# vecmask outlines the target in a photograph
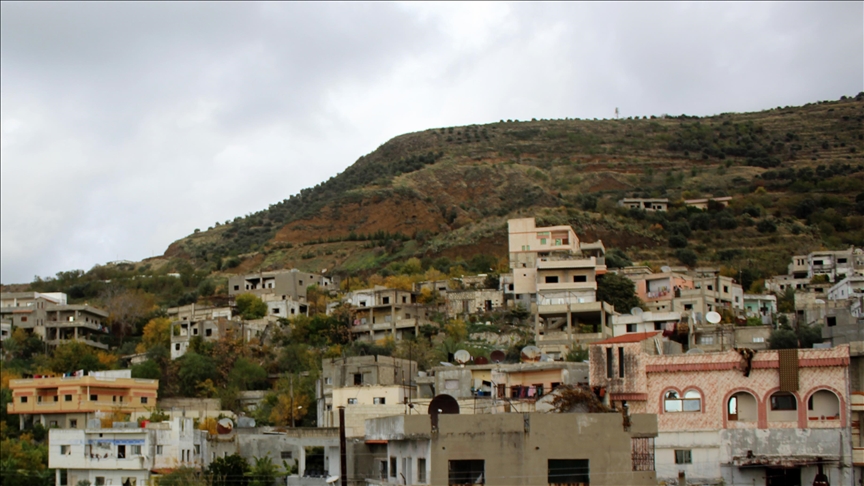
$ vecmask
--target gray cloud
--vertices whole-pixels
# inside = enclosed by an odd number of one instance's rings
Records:
[[[176,3],[32,3],[2,3],[0,15],[0,117],[3,126],[0,162],[0,280],[11,283],[116,259],[138,259],[162,252],[170,242],[194,230],[263,208],[337,173],[391,137],[409,131],[510,118],[609,117],[617,105],[625,115],[683,113],[699,115],[770,108],[854,94],[864,89],[864,7],[860,2],[826,3],[691,4],[523,3],[502,4]]]

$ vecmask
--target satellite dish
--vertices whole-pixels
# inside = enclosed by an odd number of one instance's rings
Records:
[[[474,361],[476,365],[484,365],[489,363],[489,361],[486,357],[480,356],[481,357],[476,357]]]
[[[630,314],[634,316],[639,316],[643,314],[643,309],[640,307],[634,307],[630,309]]]
[[[458,350],[454,355],[454,360],[458,363],[462,365],[466,364],[471,360],[471,356],[469,352],[464,350]]]
[[[340,478],[339,476],[331,476],[326,479],[326,483],[329,484],[333,484],[337,482]]]
[[[490,358],[493,363],[501,363],[506,359],[506,355],[504,351],[500,350],[495,350],[490,354]]]
[[[714,311],[711,311],[706,314],[705,318],[708,322],[712,324],[716,324],[720,322],[722,318],[720,314]]]
[[[521,352],[521,362],[536,362],[540,360],[542,353],[538,347],[529,345],[523,348]]]
[[[223,418],[217,421],[217,434],[226,434],[230,433],[233,429],[233,422],[228,418]]]
[[[671,267],[667,266],[662,266],[661,269],[662,272],[667,273],[671,271]]]

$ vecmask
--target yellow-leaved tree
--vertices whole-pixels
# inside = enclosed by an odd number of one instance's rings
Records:
[[[151,319],[144,327],[141,341],[136,347],[137,353],[144,353],[159,343],[167,348],[165,349],[170,349],[171,327],[171,319],[164,317]]]

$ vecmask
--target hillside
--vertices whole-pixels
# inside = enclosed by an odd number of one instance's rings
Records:
[[[863,92],[856,97],[744,114],[727,113],[709,117],[671,116],[613,120],[559,120],[503,121],[484,125],[438,128],[397,136],[331,179],[255,213],[193,234],[171,244],[164,255],[137,264],[134,273],[185,269],[220,280],[230,273],[295,267],[344,275],[375,272],[394,262],[417,256],[428,266],[433,259],[467,260],[476,255],[506,257],[506,220],[518,216],[536,216],[542,223],[569,224],[586,240],[600,239],[620,257],[653,265],[682,262],[691,265],[716,265],[751,272],[751,280],[783,271],[791,255],[823,247],[840,248],[864,242],[864,98]],[[620,197],[668,197],[672,205],[668,213],[645,213],[616,206]],[[730,208],[704,212],[683,208],[682,199],[710,196],[733,196]]]
[[[729,250],[740,250],[738,257],[757,261],[767,269],[780,270],[790,254],[824,246],[840,247],[864,241],[861,207],[854,200],[864,189],[864,96],[848,99],[742,114],[725,114],[702,118],[682,116],[644,119],[503,121],[491,124],[432,129],[396,137],[333,178],[255,214],[191,235],[170,245],[164,256],[186,258],[198,266],[209,264],[219,267],[233,256],[242,261],[235,271],[289,267],[351,271],[375,269],[393,257],[432,256],[468,257],[479,252],[504,256],[506,219],[518,215],[535,215],[547,221],[572,224],[579,234],[589,239],[599,238],[638,261],[660,262],[672,258],[669,224],[616,208],[616,200],[628,196],[681,198],[730,195],[735,201],[725,215],[736,220],[719,225],[697,219],[695,228],[688,214],[664,219],[685,219],[691,231],[683,230],[702,261],[728,260]],[[374,251],[395,235],[398,243],[387,252]],[[379,244],[371,245],[363,240],[377,231]],[[774,232],[766,222],[761,233],[755,227],[764,220],[774,224]]]

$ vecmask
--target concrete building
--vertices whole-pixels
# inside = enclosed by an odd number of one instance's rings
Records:
[[[629,333],[633,333],[653,331],[673,331],[682,320],[682,316],[680,312],[654,312],[646,311],[642,312],[640,308],[635,314],[617,314],[612,317],[613,329],[613,335],[617,336]]]
[[[834,251],[826,250],[820,250],[804,255],[794,255],[788,267],[788,275],[779,277],[788,277],[784,283],[793,283],[799,285],[809,283],[815,276],[825,276],[832,283],[837,282],[848,276],[864,275],[864,249],[852,247],[845,250]]]
[[[157,397],[158,380],[140,379],[132,379],[130,370],[118,370],[114,371],[92,372],[87,376],[60,376],[36,377],[29,379],[10,380],[9,387],[12,392],[12,400],[7,406],[7,413],[18,415],[22,430],[28,421],[41,423],[44,427],[82,428],[100,412],[115,412],[131,413],[155,407]]]
[[[338,406],[346,406],[346,435],[353,437],[362,437],[365,420],[368,418],[405,413],[407,403],[417,397],[415,379],[417,375],[417,362],[385,356],[359,356],[355,357],[326,359],[322,361],[322,374],[316,385],[317,418],[319,427],[339,427]]]
[[[759,317],[764,325],[774,325],[774,317],[777,313],[777,297],[770,294],[744,294],[743,298],[745,313],[748,318]]]
[[[582,244],[570,226],[537,227],[534,218],[508,220],[509,267],[513,270],[514,293],[518,301],[521,295],[530,295],[533,304],[530,310],[535,316],[535,342],[543,351],[555,357],[563,356],[576,345],[593,341],[611,335],[611,316],[614,312],[614,307],[596,299],[597,278],[606,273],[604,254],[605,249],[600,241],[595,244]]]
[[[433,323],[429,320],[430,310],[425,305],[418,303],[416,294],[406,291],[377,286],[375,288],[353,291],[346,296],[345,302],[350,304],[355,310],[355,316],[352,329],[356,339],[375,341],[391,335],[396,341],[418,335],[420,325]]]
[[[180,467],[205,468],[209,463],[207,432],[196,429],[192,418],[156,423],[150,423],[141,429],[136,422],[115,422],[112,428],[101,428],[98,421],[90,421],[84,429],[51,429],[49,433],[49,468],[55,469],[57,486],[74,485],[81,481],[87,481],[95,485],[142,486],[150,484],[152,475],[169,472]]]
[[[633,414],[626,418],[617,413],[585,414],[510,413],[477,415],[448,414],[400,416],[371,419],[366,424],[366,442],[386,444],[386,456],[378,461],[378,478],[367,478],[368,485],[422,484],[437,485],[566,485],[657,485],[653,464],[653,440],[657,433],[656,416]]]
[[[337,289],[331,278],[323,275],[310,272],[303,272],[297,269],[272,271],[233,276],[229,278],[228,285],[229,295],[234,296],[245,293],[250,293],[260,296],[267,294],[272,294],[278,296],[283,300],[291,300],[302,303],[306,303],[306,288],[312,285],[317,285],[323,289]]]
[[[641,209],[647,211],[655,211],[664,212],[668,211],[668,205],[669,203],[668,198],[625,198],[618,201],[618,205],[630,209]]]
[[[655,456],[658,480],[680,484],[686,479],[687,484],[746,484],[793,485],[812,484],[820,462],[832,484],[853,484],[850,409],[848,386],[849,346],[826,349],[770,350],[752,352],[731,350],[713,353],[685,354],[670,353],[673,349],[661,344],[658,332],[640,335],[626,335],[592,344],[590,349],[591,384],[603,389],[608,402],[619,409],[625,406],[630,413],[657,414],[658,426]]]
[[[108,313],[103,310],[87,305],[67,305],[67,296],[63,293],[18,292],[18,293],[0,293],[0,319],[10,322],[13,328],[21,328],[40,337],[47,345],[54,346],[73,340],[101,349],[108,349],[108,345],[100,342],[101,337],[107,334],[109,330],[106,324]]]
[[[451,290],[446,293],[446,310],[448,318],[466,317],[472,315],[486,312],[490,312],[497,309],[501,309],[505,306],[504,292],[496,289],[465,289],[461,290]]]
[[[638,267],[619,272],[633,281],[636,294],[645,304],[648,310],[659,312],[669,312],[676,308],[673,302],[675,298],[680,298],[682,290],[694,289],[695,285],[692,277],[682,273],[670,271],[658,273],[652,273],[648,267]],[[626,312],[630,309],[620,309],[619,312]]]
[[[555,361],[553,362],[529,362],[512,364],[496,363],[476,365],[434,367],[417,379],[420,398],[431,398],[439,394],[446,394],[458,399],[478,399],[490,402],[495,398],[514,405],[515,410],[525,410],[519,405],[524,402],[535,402],[561,385],[588,385],[588,363]],[[481,405],[481,410],[489,407]],[[505,410],[503,404],[500,409]]]
[[[830,288],[827,293],[827,299],[830,301],[844,302],[849,308],[850,315],[855,318],[860,318],[864,317],[864,276],[847,276]]]
[[[727,207],[732,199],[732,196],[727,196],[723,197],[713,197],[692,199],[684,200],[684,205],[694,207],[703,211],[708,210],[709,206],[709,202],[713,202],[718,204],[725,208]]]

